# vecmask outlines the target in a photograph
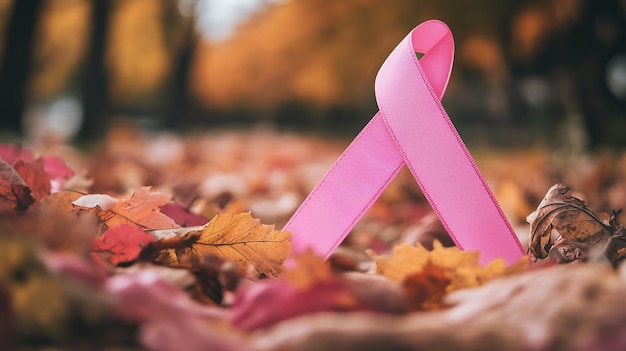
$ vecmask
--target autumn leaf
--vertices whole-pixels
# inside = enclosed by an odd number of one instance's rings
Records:
[[[75,176],[75,172],[65,164],[65,162],[60,158],[53,156],[47,156],[43,158],[44,162],[44,169],[48,174],[50,178],[51,187],[53,192],[63,190],[67,180],[74,176]]]
[[[200,226],[205,224],[210,220],[203,216],[192,212],[182,204],[175,202],[170,202],[160,207],[161,212],[174,220],[178,224],[184,227],[191,226]]]
[[[294,267],[286,271],[282,277],[292,285],[297,288],[303,289],[304,288],[309,287],[320,281],[333,280],[334,274],[329,263],[325,261],[323,257],[316,254],[311,250],[307,250],[303,252],[293,256],[294,263]]]
[[[551,187],[537,209],[527,217],[527,221],[530,225],[530,241],[528,252],[533,255],[535,259],[542,259],[554,254],[559,262],[568,262],[586,258],[589,249],[600,242],[609,238],[614,229],[609,225],[608,215],[605,220],[586,207],[585,202],[573,196],[569,187],[562,184],[557,184]]]
[[[35,202],[35,198],[31,194],[31,190],[12,166],[4,160],[0,158],[0,212],[13,211],[15,210],[20,211],[26,210],[29,206]]]
[[[31,150],[23,147],[17,144],[0,144],[0,158],[1,158],[11,165],[13,165],[19,161],[30,162],[34,160],[34,156]]]
[[[462,251],[455,247],[445,248],[436,240],[433,244],[433,250],[429,251],[420,244],[413,246],[406,244],[402,244],[395,247],[391,256],[384,256],[376,257],[377,273],[396,281],[405,282],[409,279],[418,280],[423,278],[416,278],[415,274],[433,275],[438,280],[448,279],[449,283],[445,290],[449,292],[460,289],[480,286],[494,278],[524,271],[528,263],[528,259],[524,257],[509,267],[506,266],[505,261],[500,257],[483,267],[478,260],[480,252]],[[445,270],[445,276],[435,271],[439,269]],[[412,284],[411,280],[406,284]]]
[[[431,310],[441,308],[443,297],[447,294],[447,289],[451,282],[447,277],[445,268],[432,264],[429,260],[420,272],[408,275],[403,282],[403,286],[407,301],[408,301],[409,309],[414,310]]]
[[[139,255],[141,251],[146,245],[155,240],[152,236],[136,225],[125,223],[113,228],[108,229],[102,236],[95,239],[92,248],[92,252],[98,254],[106,261],[115,266],[123,262],[129,262],[135,260]]]
[[[73,202],[74,205],[84,208],[99,208],[98,216],[101,220],[109,229],[125,223],[134,224],[146,229],[174,228],[179,227],[171,218],[160,212],[159,208],[171,200],[171,195],[159,192],[150,192],[150,187],[141,187],[135,191],[129,199],[119,200],[107,195],[101,194],[94,194],[86,195]]]
[[[68,167],[62,159],[54,156],[47,156],[43,158],[44,162],[44,168],[47,173],[49,173],[52,179],[56,179],[69,178],[75,175],[75,173],[72,169]]]
[[[45,156],[35,160],[33,152],[30,149],[24,148],[16,144],[9,145],[0,145],[0,157],[15,168],[25,181],[31,188],[35,198],[40,199],[46,195],[45,191],[48,186],[56,190],[60,190],[65,180],[75,175],[73,170],[67,166],[61,158],[54,156]]]
[[[32,197],[33,196],[37,202],[51,193],[51,180],[49,175],[45,170],[44,159],[39,158],[31,162],[27,162],[20,160],[14,164],[14,168],[31,190]]]
[[[169,257],[170,264],[177,265],[179,255],[190,255],[194,256],[215,255],[236,262],[240,267],[245,268],[249,265],[253,266],[260,276],[276,276],[284,270],[283,263],[291,252],[290,233],[276,230],[272,225],[262,225],[259,220],[255,219],[248,212],[240,214],[219,214],[199,230],[189,232],[180,237],[180,241],[184,243],[184,247],[161,250],[161,254]]]

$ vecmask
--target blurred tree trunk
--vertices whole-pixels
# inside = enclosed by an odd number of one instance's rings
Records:
[[[14,0],[12,14],[6,30],[5,46],[0,68],[0,129],[21,134],[21,122],[26,101],[26,91],[32,58],[33,40],[38,16],[42,4],[42,0]]]
[[[194,2],[189,5],[193,8],[189,11],[192,15],[182,24],[183,26],[179,41],[174,50],[172,62],[172,68],[169,79],[166,83],[165,94],[161,108],[162,113],[161,120],[165,128],[174,129],[190,122],[191,115],[193,111],[190,97],[189,76],[192,63],[198,40],[198,35],[196,31],[195,8],[198,5]],[[177,5],[178,1],[172,4]]]
[[[82,104],[83,106],[83,123],[79,133],[78,138],[83,141],[87,141],[103,136],[107,124],[110,98],[109,97],[107,73],[105,67],[105,56],[106,52],[108,28],[112,5],[112,0],[92,0],[92,9],[91,20],[92,26],[88,52],[86,61],[83,86]]]
[[[196,45],[196,35],[192,33],[188,35],[183,46],[178,53],[173,62],[173,68],[171,77],[168,85],[166,91],[165,105],[163,109],[164,115],[164,127],[169,128],[175,128],[181,124],[187,123],[191,112],[191,100],[189,97],[189,71]]]

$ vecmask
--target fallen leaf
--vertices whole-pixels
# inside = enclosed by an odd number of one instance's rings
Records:
[[[61,158],[53,156],[47,156],[43,158],[44,162],[44,168],[47,173],[49,173],[52,179],[64,179],[69,178],[75,175],[75,172],[65,164],[65,163]]]
[[[607,220],[603,221],[599,216],[589,209],[583,201],[573,196],[569,187],[562,184],[556,184],[550,188],[536,210],[527,217],[527,221],[530,225],[530,243],[527,251],[537,259],[543,259],[552,254],[556,254],[559,261],[569,262],[577,260],[584,260],[587,256],[588,250],[600,242],[609,238],[613,231]]]
[[[443,299],[447,293],[447,289],[451,282],[446,275],[446,270],[443,268],[428,262],[420,272],[412,274],[406,277],[403,282],[403,286],[408,304],[411,310],[428,310],[439,309],[442,305]]]
[[[0,158],[1,158],[11,165],[13,165],[19,161],[31,162],[34,160],[34,156],[31,150],[27,148],[24,148],[18,144],[0,144]]]
[[[65,185],[67,181],[76,175],[74,171],[66,165],[64,161],[60,158],[55,156],[47,156],[43,158],[44,162],[44,169],[49,176],[52,189],[51,188],[52,192],[63,190]]]
[[[523,257],[516,263],[507,268],[504,260],[500,258],[493,261],[483,267],[479,262],[479,252],[462,251],[455,247],[444,247],[437,240],[433,244],[433,250],[429,251],[420,244],[413,246],[406,244],[402,244],[395,247],[391,256],[382,256],[376,257],[377,273],[396,281],[404,282],[411,276],[423,272],[427,267],[431,270],[444,269],[446,278],[450,281],[446,288],[447,293],[458,289],[481,286],[493,278],[525,271],[528,264],[528,258]],[[437,272],[436,277],[441,276]]]
[[[101,258],[115,266],[123,262],[129,262],[135,260],[139,255],[142,249],[149,243],[155,239],[138,226],[126,223],[107,230],[102,236],[95,239],[92,248],[92,252],[98,254]]]
[[[107,228],[112,228],[125,223],[131,223],[147,229],[176,228],[178,226],[171,218],[160,212],[159,208],[167,203],[171,199],[171,195],[159,192],[150,192],[150,187],[141,187],[135,191],[129,199],[119,200],[103,194],[98,194],[86,195],[73,202],[73,204],[80,207],[89,208],[99,207],[98,216]]]
[[[44,211],[46,212],[51,211],[62,212],[70,218],[74,218],[78,215],[76,211],[74,211],[74,206],[73,202],[85,195],[74,191],[60,191],[45,197],[39,202],[37,207],[38,211]]]
[[[312,250],[306,250],[305,252],[295,255],[294,256],[294,267],[286,271],[282,276],[283,278],[296,288],[303,289],[313,285],[319,281],[330,280],[334,277],[330,264],[326,262],[322,256],[316,255]]]
[[[219,214],[199,230],[186,233],[178,240],[168,239],[179,248],[170,248],[161,253],[171,257],[171,265],[177,265],[179,255],[189,255],[193,256],[214,255],[236,262],[243,270],[250,266],[254,267],[259,276],[275,276],[284,271],[283,263],[290,253],[291,249],[291,244],[289,240],[291,233],[275,230],[273,225],[262,225],[259,220],[255,219],[248,213],[234,214]],[[159,241],[154,244],[159,246]]]
[[[0,160],[0,212],[15,211],[13,210],[24,211],[35,202],[35,198],[31,194],[31,190],[12,166],[4,160]]]
[[[175,202],[170,202],[160,207],[161,212],[174,220],[178,224],[183,227],[194,226],[200,226],[206,224],[209,220],[209,219],[201,215],[191,212],[185,205]]]
[[[31,190],[31,194],[35,199],[36,202],[40,200],[51,193],[51,182],[50,175],[44,170],[44,159],[39,158],[31,162],[26,162],[22,160],[19,161],[14,164],[14,168]]]
[[[40,200],[29,218],[24,218],[20,221],[27,226],[22,231],[30,233],[44,242],[49,249],[56,251],[72,252],[81,255],[88,254],[91,249],[93,240],[98,235],[98,219],[94,210],[76,211],[72,202],[81,197],[81,193],[70,191],[60,191],[47,196]]]

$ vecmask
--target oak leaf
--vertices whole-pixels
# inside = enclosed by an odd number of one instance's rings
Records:
[[[235,262],[244,269],[250,265],[254,267],[259,276],[275,276],[284,271],[283,263],[290,253],[291,249],[290,236],[289,232],[275,230],[273,225],[262,225],[259,220],[255,219],[248,212],[237,214],[218,214],[210,222],[203,226],[193,228],[198,230],[190,231],[178,237],[161,239],[154,244],[159,246],[159,241],[169,241],[174,247],[161,250],[161,255],[168,257],[164,260],[171,265],[177,265],[179,260],[178,256],[192,255],[201,256],[209,254],[224,258]]]
[[[28,186],[12,166],[6,161],[0,158],[0,212],[11,211],[15,210],[20,211],[26,210],[29,206],[35,202],[35,198],[31,194],[31,190]]]
[[[608,240],[614,230],[610,225],[608,217],[604,219],[589,209],[583,201],[573,196],[569,187],[562,184],[557,184],[551,187],[537,209],[527,217],[527,221],[530,225],[530,241],[528,252],[536,259],[542,259],[554,254],[558,261],[569,262],[586,258],[589,249],[604,240]]]
[[[150,192],[150,187],[141,187],[134,192],[132,196],[128,199],[119,200],[107,195],[101,194],[94,194],[86,195],[73,202],[74,205],[85,208],[99,207],[98,216],[108,229],[126,223],[134,224],[146,229],[174,228],[179,227],[171,218],[160,212],[159,208],[169,202],[172,196],[169,194],[158,192]]]

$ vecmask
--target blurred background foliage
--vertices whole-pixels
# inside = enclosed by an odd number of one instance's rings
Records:
[[[281,126],[309,130],[338,130],[354,135],[371,117],[376,110],[373,88],[374,76],[391,49],[416,25],[429,18],[443,19],[451,28],[456,42],[456,61],[444,105],[464,138],[502,145],[533,142],[539,139],[575,150],[626,144],[626,0],[526,0],[522,1],[476,0],[420,0],[260,0],[231,35],[217,39],[200,25],[220,1],[187,0],[0,0],[0,128],[5,138],[27,136],[97,140],[113,122],[121,118],[159,128],[183,130],[229,124],[275,123]]]

